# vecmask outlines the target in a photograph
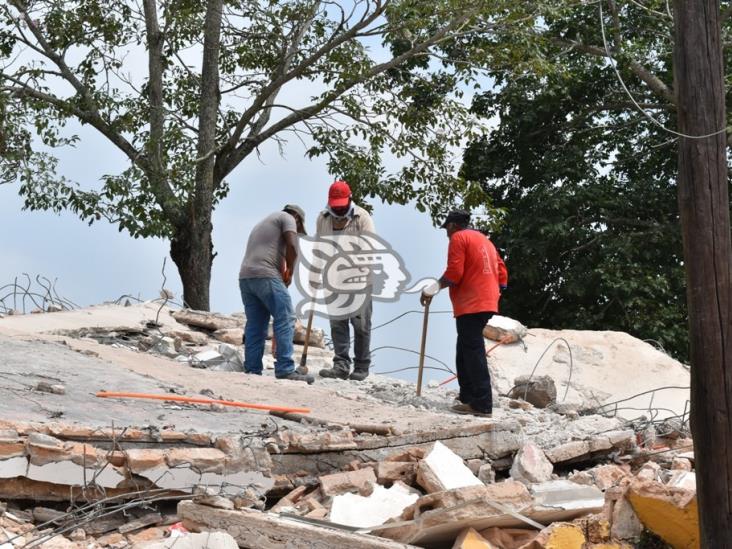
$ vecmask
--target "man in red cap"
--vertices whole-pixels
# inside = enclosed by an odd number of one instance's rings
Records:
[[[360,381],[368,377],[370,364],[370,348],[372,300],[369,292],[362,307],[350,317],[330,320],[331,336],[334,346],[333,368],[323,369],[319,372],[320,376],[330,378],[348,379]],[[340,180],[334,182],[329,188],[327,208],[319,215],[316,224],[316,236],[331,235],[356,235],[375,232],[374,225],[368,212],[353,202],[351,190],[347,182]],[[350,342],[350,324],[354,330],[354,369],[351,373]]]
[[[482,332],[489,319],[498,312],[498,306],[501,290],[506,288],[508,277],[507,270],[494,245],[484,234],[470,228],[470,214],[462,210],[450,211],[441,228],[445,228],[449,239],[447,269],[439,280],[440,289],[448,286],[457,328],[456,366],[459,389],[459,402],[451,408],[454,412],[487,417],[491,417],[493,405],[491,383],[485,352],[485,345]],[[423,306],[427,305],[438,290],[430,291],[425,289],[420,300]]]

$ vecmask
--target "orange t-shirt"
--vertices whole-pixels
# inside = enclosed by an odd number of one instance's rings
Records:
[[[449,242],[447,268],[442,277],[449,287],[449,293],[453,306],[454,316],[483,312],[498,312],[498,304],[500,296],[500,286],[506,286],[508,278],[507,270],[494,245],[486,236],[476,230],[464,229],[453,234]]]

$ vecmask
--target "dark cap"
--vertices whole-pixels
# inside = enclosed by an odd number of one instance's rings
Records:
[[[471,214],[464,210],[454,210],[449,212],[446,218],[440,228],[446,228],[449,223],[455,223],[462,226],[468,225],[470,221]]]
[[[302,234],[307,234],[305,230],[305,213],[303,209],[299,206],[294,204],[287,204],[283,209],[283,211],[296,214],[300,219],[303,227]]]

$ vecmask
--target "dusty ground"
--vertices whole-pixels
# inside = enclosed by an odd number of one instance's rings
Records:
[[[194,396],[204,393],[218,398],[263,404],[311,408],[313,416],[334,422],[345,421],[392,424],[404,432],[429,429],[435,426],[466,425],[485,421],[446,412],[453,398],[448,392],[425,388],[422,399],[416,398],[414,386],[405,382],[374,376],[363,383],[319,379],[311,386],[298,382],[276,380],[270,370],[260,377],[234,372],[219,372],[196,369],[171,359],[98,343],[92,339],[53,335],[54,331],[96,327],[118,327],[156,319],[158,308],[154,303],[138,307],[102,307],[89,310],[0,318],[0,370],[3,376],[0,388],[4,416],[41,420],[54,419],[61,413],[64,420],[108,426],[113,420],[116,425],[174,424],[179,428],[214,431],[257,430],[265,418],[263,412],[234,410],[220,412],[180,409],[155,401],[98,399],[93,395],[98,391],[146,392],[158,394],[171,393]],[[41,379],[66,385],[67,395],[57,395],[37,392],[32,390]],[[164,312],[158,318],[161,323],[175,322]]]

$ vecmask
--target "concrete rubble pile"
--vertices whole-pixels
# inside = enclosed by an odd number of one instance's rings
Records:
[[[229,315],[187,309],[173,310],[167,307],[162,307],[159,315],[169,315],[174,323],[153,321],[130,326],[94,327],[71,330],[55,330],[57,334],[80,338],[91,338],[101,343],[172,358],[196,368],[203,368],[218,371],[243,371],[243,356],[242,352],[243,328],[246,319],[243,313]],[[331,354],[325,351],[323,329],[312,329],[309,339],[309,364],[316,368],[329,367]],[[274,369],[274,360],[272,349],[272,329],[270,325],[263,361],[265,368]],[[304,345],[306,334],[306,328],[297,320],[293,339],[296,349]]]

